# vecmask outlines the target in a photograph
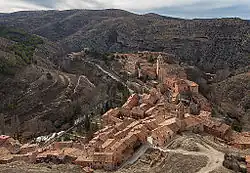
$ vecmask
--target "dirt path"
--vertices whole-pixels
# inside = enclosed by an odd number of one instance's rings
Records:
[[[76,93],[82,79],[87,81],[93,89],[94,87],[95,89],[95,85],[91,82],[89,80],[86,76],[82,75],[80,76],[79,77],[77,83],[74,89],[74,93]]]
[[[181,149],[171,150],[173,149],[163,149],[156,147],[152,147],[155,149],[159,149],[160,151],[167,152],[177,153],[180,154],[187,155],[204,156],[208,157],[208,162],[206,166],[204,167],[199,171],[196,173],[208,173],[222,166],[222,165],[224,158],[224,154],[207,145],[206,146],[206,147],[202,145],[197,143],[198,147],[199,145],[200,151],[198,152],[188,151]]]
[[[118,77],[102,68],[101,66],[97,64],[90,61],[86,61],[86,62],[96,66],[96,67],[104,73],[109,76],[116,81],[120,83],[126,87],[127,87],[128,91],[129,89],[130,94],[134,93],[134,92],[131,88],[130,89],[126,83],[125,83],[120,79],[118,78],[120,77]]]
[[[218,151],[211,147],[207,145],[208,148],[203,147],[202,145],[202,147],[198,146],[200,147],[202,151],[201,152],[205,154],[209,159],[208,163],[207,163],[206,167],[204,167],[197,173],[208,173],[222,166],[222,164],[224,160],[224,153]]]

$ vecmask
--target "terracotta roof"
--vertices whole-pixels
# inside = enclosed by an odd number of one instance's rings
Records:
[[[123,108],[132,109],[134,107],[138,105],[139,100],[139,96],[136,94],[134,94],[130,96],[127,101],[122,107]]]
[[[10,138],[10,136],[1,135],[0,138],[1,142],[3,140],[6,140]]]
[[[119,108],[114,108],[116,109],[111,109],[104,114],[103,114],[102,118],[103,116],[103,118],[111,116],[117,117],[119,114],[120,113]]]
[[[137,137],[135,133],[134,132],[130,132],[124,139],[126,145],[130,145],[132,143],[136,142],[138,138]]]
[[[95,152],[93,156],[93,161],[108,162],[108,163],[113,161],[113,159],[114,153],[108,152]]]
[[[177,118],[172,118],[168,119],[159,125],[163,126],[167,125],[172,131],[177,132],[180,128],[178,124],[177,123]]]
[[[246,145],[250,145],[250,134],[248,133],[237,133],[234,137],[234,142],[233,143],[237,144]]]
[[[151,130],[155,129],[157,126],[156,120],[157,121],[156,119],[150,119],[143,122],[143,124],[145,124],[148,129]]]
[[[163,137],[167,136],[168,132],[170,134],[174,134],[174,132],[166,125],[162,125],[164,126],[161,126],[153,130],[152,133],[155,133]]]
[[[127,128],[132,128],[141,123],[139,122],[141,121],[134,121],[134,122],[128,125]]]
[[[190,86],[194,87],[198,86],[198,84],[194,82],[189,80],[185,80],[186,83]]]
[[[115,141],[115,139],[110,139],[106,140],[106,141],[102,146],[103,149],[110,147],[110,145],[112,145]]]
[[[148,109],[145,113],[148,117],[149,116],[156,112],[157,111],[159,106],[157,105],[155,106],[154,106]]]
[[[111,148],[112,152],[113,151],[119,152],[117,151],[121,152],[125,150],[124,149],[127,147],[123,141],[121,140],[122,141],[117,141]]]
[[[222,133],[226,133],[231,127],[228,125],[227,124],[216,121],[214,121],[210,119],[205,118],[207,119],[202,119],[204,120],[203,122],[204,126],[206,126]]]
[[[187,128],[192,127],[198,125],[202,123],[202,120],[199,119],[193,116],[190,116],[184,119],[184,120],[186,127]]]
[[[249,155],[248,156],[247,155],[245,159],[247,163],[250,163],[250,155]]]

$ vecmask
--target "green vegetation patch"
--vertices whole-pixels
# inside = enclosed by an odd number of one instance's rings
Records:
[[[0,27],[0,37],[2,37],[10,40],[15,42],[15,43],[8,47],[5,51],[10,52],[12,52],[17,56],[13,57],[9,57],[6,59],[1,59],[0,62],[0,73],[7,74],[12,74],[14,73],[12,68],[14,67],[18,67],[19,65],[30,64],[32,61],[34,52],[38,45],[43,44],[43,40],[39,37],[34,35],[31,35],[21,30],[17,29],[9,28],[1,26]]]
[[[14,75],[15,73],[15,69],[25,65],[26,64],[21,57],[14,55],[11,54],[7,57],[9,58],[0,58],[0,73],[3,74],[10,75]]]

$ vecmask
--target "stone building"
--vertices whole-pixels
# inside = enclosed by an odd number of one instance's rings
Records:
[[[170,89],[173,93],[177,93],[188,92],[188,91],[194,93],[198,93],[198,88],[199,86],[195,82],[187,80],[181,79],[179,79],[175,77],[167,77],[164,82],[165,86]]]
[[[123,108],[131,110],[131,109],[139,104],[139,99],[140,99],[138,95],[136,94],[134,94],[130,96],[127,101],[122,107]]]
[[[147,80],[148,79],[155,80],[157,77],[156,71],[155,67],[151,64],[146,62],[141,62],[137,61],[135,64],[135,76],[139,79],[143,79]]]
[[[191,91],[193,93],[199,93],[199,85],[198,84],[194,82],[189,80],[185,80],[185,81],[188,85],[189,91]]]
[[[80,51],[82,52],[73,52],[70,54],[68,54],[68,56],[71,60],[72,61],[78,61],[82,59],[86,54],[85,50]]]
[[[20,141],[15,140],[9,136],[1,135],[0,138],[0,146],[6,148],[8,150],[9,150],[10,153],[15,154],[19,153],[21,149],[20,150],[21,146],[22,145],[18,142]]]
[[[198,118],[194,116],[190,116],[184,119],[185,126],[185,130],[187,131],[190,131],[194,133],[199,133],[204,131],[204,127],[202,123],[202,122],[203,121]]]
[[[165,76],[163,65],[164,65],[164,61],[162,56],[160,54],[157,58],[157,63],[156,72],[158,80],[163,81]]]
[[[169,125],[164,125],[162,126],[161,126],[153,130],[152,133],[151,138],[152,136],[152,141],[155,146],[159,146],[162,147],[166,145],[174,136],[175,133],[167,126]]]
[[[233,135],[232,139],[233,137],[233,139],[230,144],[237,148],[242,149],[249,149],[250,147],[250,133],[248,132],[244,132],[240,133],[234,132]]]
[[[216,121],[211,120],[213,119],[204,118],[203,120],[202,118],[202,122],[204,126],[204,132],[205,132],[212,135],[225,140],[230,140],[230,139],[232,135],[232,131],[231,126],[227,125],[227,124]]]
[[[184,119],[185,111],[185,107],[183,103],[181,101],[176,107],[176,115],[178,119],[183,120]]]

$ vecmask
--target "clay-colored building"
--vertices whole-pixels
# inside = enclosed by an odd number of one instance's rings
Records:
[[[194,93],[198,93],[198,91],[199,85],[192,81],[187,80],[183,79],[181,79],[174,77],[166,77],[164,83],[166,87],[170,89],[173,93],[180,93],[189,91]]]
[[[8,136],[2,135],[0,137],[0,146],[5,148],[9,150],[12,154],[16,154],[20,152],[21,144],[20,145],[19,141],[15,140],[12,138]]]
[[[185,126],[185,130],[194,132],[195,133],[199,133],[204,131],[204,128],[201,120],[198,118],[194,116],[190,116],[184,119]]]
[[[111,109],[102,116],[103,123],[106,127],[106,125],[115,124],[120,122],[122,121],[118,118],[120,114],[120,112],[119,108],[114,108],[116,109]]]
[[[220,138],[226,140],[230,140],[231,134],[232,136],[232,131],[231,126],[227,125],[227,124],[216,121],[214,121],[210,119],[205,118],[205,119],[201,120],[203,121],[204,128],[204,132],[205,132],[212,135]]]
[[[164,126],[161,126],[157,128],[152,131],[152,136],[151,134],[152,140],[154,145],[162,147],[166,145],[173,137],[175,133],[166,125],[162,125]]]
[[[93,155],[89,157],[85,156],[81,156],[77,158],[74,162],[74,163],[82,166],[85,167],[87,166],[96,169],[101,169],[112,170],[116,168],[118,166],[119,162],[116,154],[113,152],[107,153],[109,152],[97,152],[93,154]]]
[[[232,145],[237,148],[242,149],[249,149],[250,147],[250,133],[244,132],[240,133],[233,133],[233,141],[231,142],[231,146]]]
[[[167,126],[175,133],[179,132],[179,131],[181,128],[181,122],[178,118],[174,117],[175,118],[171,118],[166,120],[159,125],[162,126]]]
[[[134,94],[130,96],[127,101],[122,107],[123,108],[130,109],[130,111],[133,107],[138,106],[139,102],[139,96],[136,94]]]
[[[154,106],[154,105],[159,99],[157,95],[149,94],[143,94],[142,97],[142,103],[148,104],[152,106]]]

